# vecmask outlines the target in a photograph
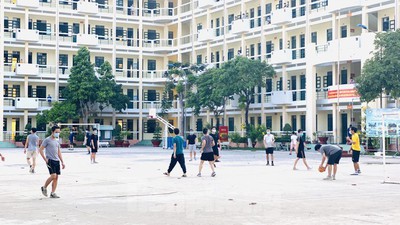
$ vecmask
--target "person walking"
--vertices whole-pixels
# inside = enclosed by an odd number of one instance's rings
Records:
[[[70,132],[69,137],[69,150],[74,150],[74,138],[75,134],[73,128]]]
[[[351,127],[351,139],[349,136],[347,139],[348,142],[351,143],[351,148],[349,152],[351,155],[352,153],[352,160],[355,172],[350,175],[357,175],[361,174],[360,166],[359,165],[359,161],[361,149],[359,136],[357,133],[357,128],[355,127]]]
[[[219,151],[220,144],[219,135],[216,131],[216,127],[214,127],[216,126],[212,127],[211,131],[212,133],[210,135],[214,140],[215,145],[212,147],[214,155],[214,162],[218,162],[220,162],[219,160],[220,156]],[[216,167],[215,163],[214,164],[215,168]]]
[[[303,137],[302,129],[299,129],[298,132],[298,139],[296,149],[296,153],[297,157],[294,164],[293,169],[293,170],[297,170],[296,166],[299,160],[302,159],[304,164],[307,168],[309,170],[312,168],[310,167],[309,167],[306,160],[305,151],[306,145],[304,141],[302,135]]]
[[[317,144],[314,149],[322,154],[322,160],[320,166],[324,168],[324,169],[328,168],[328,176],[323,180],[336,180],[337,166],[339,163],[342,156],[342,151],[341,147],[334,145],[325,145]],[[325,166],[324,164],[325,160],[327,160],[327,164]],[[332,166],[333,168],[333,175],[332,172]]]
[[[186,145],[190,152],[190,160],[188,161],[192,161],[193,159],[193,157],[192,157],[194,154],[194,158],[196,161],[196,149],[197,137],[194,133],[193,129],[190,129],[190,132],[186,139]]]
[[[96,128],[93,128],[92,134],[90,138],[91,142],[91,163],[97,164],[98,162],[96,160],[96,155],[98,151],[99,144],[99,140],[97,130]]]
[[[39,138],[36,134],[37,129],[36,128],[32,128],[31,130],[31,134],[28,135],[27,138],[24,149],[24,154],[26,154],[26,156],[27,162],[30,167],[29,173],[35,173],[36,160],[38,147],[39,147]],[[31,161],[32,158],[32,163]]]
[[[47,188],[51,182],[52,186],[51,191],[50,198],[60,198],[55,192],[57,187],[58,182],[58,178],[61,173],[60,166],[60,161],[61,163],[62,169],[65,169],[65,165],[63,159],[58,139],[60,135],[60,127],[56,126],[51,127],[52,134],[44,140],[39,150],[40,154],[46,163],[49,171],[50,177],[46,180],[45,184],[41,188],[42,194],[47,197],[48,196],[47,192]],[[46,150],[44,154],[44,149]]]
[[[273,134],[271,134],[271,132],[269,128],[267,129],[267,133],[264,135],[263,140],[266,151],[266,156],[267,164],[265,165],[269,166],[269,154],[271,157],[271,166],[274,166],[274,159],[273,155],[275,144],[275,139]]]
[[[84,140],[84,142],[88,152],[87,154],[91,154],[91,136],[89,130],[89,128],[86,128],[86,129],[85,133],[86,132]]]
[[[215,144],[214,140],[208,133],[208,129],[206,128],[202,130],[204,135],[201,140],[202,140],[202,146],[200,151],[201,155],[201,160],[199,166],[199,172],[197,176],[201,178],[201,174],[204,162],[207,161],[209,162],[212,172],[211,176],[213,177],[217,176],[216,175],[214,168],[214,158],[213,147]]]
[[[174,131],[175,136],[173,139],[174,149],[173,147],[173,152],[168,170],[163,174],[169,176],[170,176],[170,174],[174,168],[178,161],[182,169],[183,173],[182,177],[187,177],[186,172],[185,160],[184,156],[183,147],[184,140],[180,135],[179,137],[180,130],[177,128],[175,128]]]
[[[295,151],[297,144],[297,140],[298,138],[295,131],[293,131],[291,136],[290,151],[289,155],[293,155],[292,154],[293,149]]]

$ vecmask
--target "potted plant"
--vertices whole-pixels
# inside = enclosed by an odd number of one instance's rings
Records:
[[[322,144],[327,144],[328,136],[326,136],[326,133],[322,133],[321,135],[318,135],[318,139],[321,145]]]
[[[315,144],[319,143],[318,142],[318,140],[317,136],[318,138],[317,132],[314,132],[312,133],[313,137],[312,143]]]
[[[127,140],[127,136],[131,135],[130,134],[130,132],[128,131],[123,131],[119,134],[122,136],[122,139],[125,139],[123,142],[122,146],[125,147],[129,147],[130,145],[129,141]]]
[[[151,141],[153,145],[153,147],[159,147],[162,141],[161,138],[161,134],[162,130],[160,126],[157,126],[154,131],[153,135],[153,139]]]
[[[27,137],[29,135],[32,128],[31,124],[29,122],[28,125],[27,123],[25,127],[24,134],[22,136],[22,141],[21,139],[23,146],[25,146]]]
[[[121,135],[121,131],[122,129],[120,125],[118,124],[113,131],[113,132],[115,147],[123,147],[123,136]]]
[[[61,148],[68,148],[69,146],[68,142],[69,140],[70,129],[68,128],[63,128],[61,131],[60,135],[61,141],[61,145],[60,143]]]
[[[14,137],[15,143],[15,145],[18,147],[24,147],[25,145],[25,144],[27,137],[25,134],[16,134],[15,139]]]
[[[236,144],[236,147],[239,147],[240,139],[241,139],[241,135],[238,133],[236,132],[229,135],[229,136],[232,142]]]

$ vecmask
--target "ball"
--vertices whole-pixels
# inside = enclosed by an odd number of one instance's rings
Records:
[[[320,166],[318,169],[318,171],[322,173],[323,172],[325,172],[325,167]]]

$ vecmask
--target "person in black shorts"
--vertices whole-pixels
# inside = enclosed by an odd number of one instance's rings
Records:
[[[320,166],[320,167],[324,167],[326,169],[328,166],[328,176],[323,180],[336,180],[337,166],[339,163],[342,156],[342,148],[338,146],[332,145],[324,145],[318,144],[315,146],[315,150],[320,152],[322,155],[322,160]],[[324,163],[327,158],[327,165],[324,166]],[[333,175],[332,172],[332,165],[333,167]]]
[[[214,170],[214,155],[212,147],[215,145],[214,140],[209,134],[208,136],[208,129],[206,128],[202,130],[204,135],[202,138],[202,146],[200,151],[201,155],[201,160],[199,166],[199,172],[197,176],[200,177],[201,177],[201,173],[203,166],[204,162],[207,161],[209,162],[212,172],[211,176],[213,177],[217,175],[216,174]]]
[[[96,160],[96,153],[98,152],[99,140],[97,132],[97,130],[95,127],[93,130],[93,135],[92,133],[90,140],[91,138],[91,163],[93,163],[97,164],[98,162]]]
[[[298,132],[298,139],[296,149],[297,158],[295,161],[294,165],[293,170],[297,170],[296,166],[298,161],[301,159],[303,160],[303,162],[309,171],[312,168],[308,166],[305,155],[305,151],[306,145],[304,141],[302,135],[303,137],[302,129],[299,129]]]
[[[212,147],[214,155],[214,160],[215,162],[219,162],[220,155],[219,152],[220,142],[219,138],[219,134],[217,133],[216,132],[216,127],[212,127],[211,131],[212,133],[210,135],[214,140],[215,145]],[[215,164],[214,165],[215,167]]]

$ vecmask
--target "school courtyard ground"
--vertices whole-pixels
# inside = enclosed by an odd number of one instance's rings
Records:
[[[29,174],[22,149],[1,149],[1,153],[6,156],[6,161],[0,163],[0,225],[15,224],[21,225],[64,224],[207,224],[252,225],[281,224],[398,224],[400,195],[400,185],[392,184],[382,184],[383,174],[382,159],[371,156],[361,156],[362,176],[350,176],[352,166],[350,158],[342,158],[336,181],[323,181],[324,175],[317,171],[320,155],[315,152],[307,152],[308,161],[314,169],[307,171],[303,165],[299,164],[299,171],[291,170],[295,155],[289,156],[288,152],[276,152],[275,167],[265,166],[264,152],[223,150],[221,160],[216,169],[217,176],[212,179],[210,168],[204,166],[203,177],[196,177],[199,161],[189,162],[186,152],[188,178],[181,178],[182,171],[178,165],[169,178],[161,174],[167,169],[171,151],[148,147],[135,147],[127,149],[102,148],[98,154],[99,164],[91,164],[88,156],[82,148],[73,151],[63,150],[66,169],[62,171],[57,192],[61,199],[50,199],[42,196],[40,189],[48,174],[42,159],[38,158],[37,174]],[[388,175],[400,182],[400,159],[391,158],[387,167]]]

